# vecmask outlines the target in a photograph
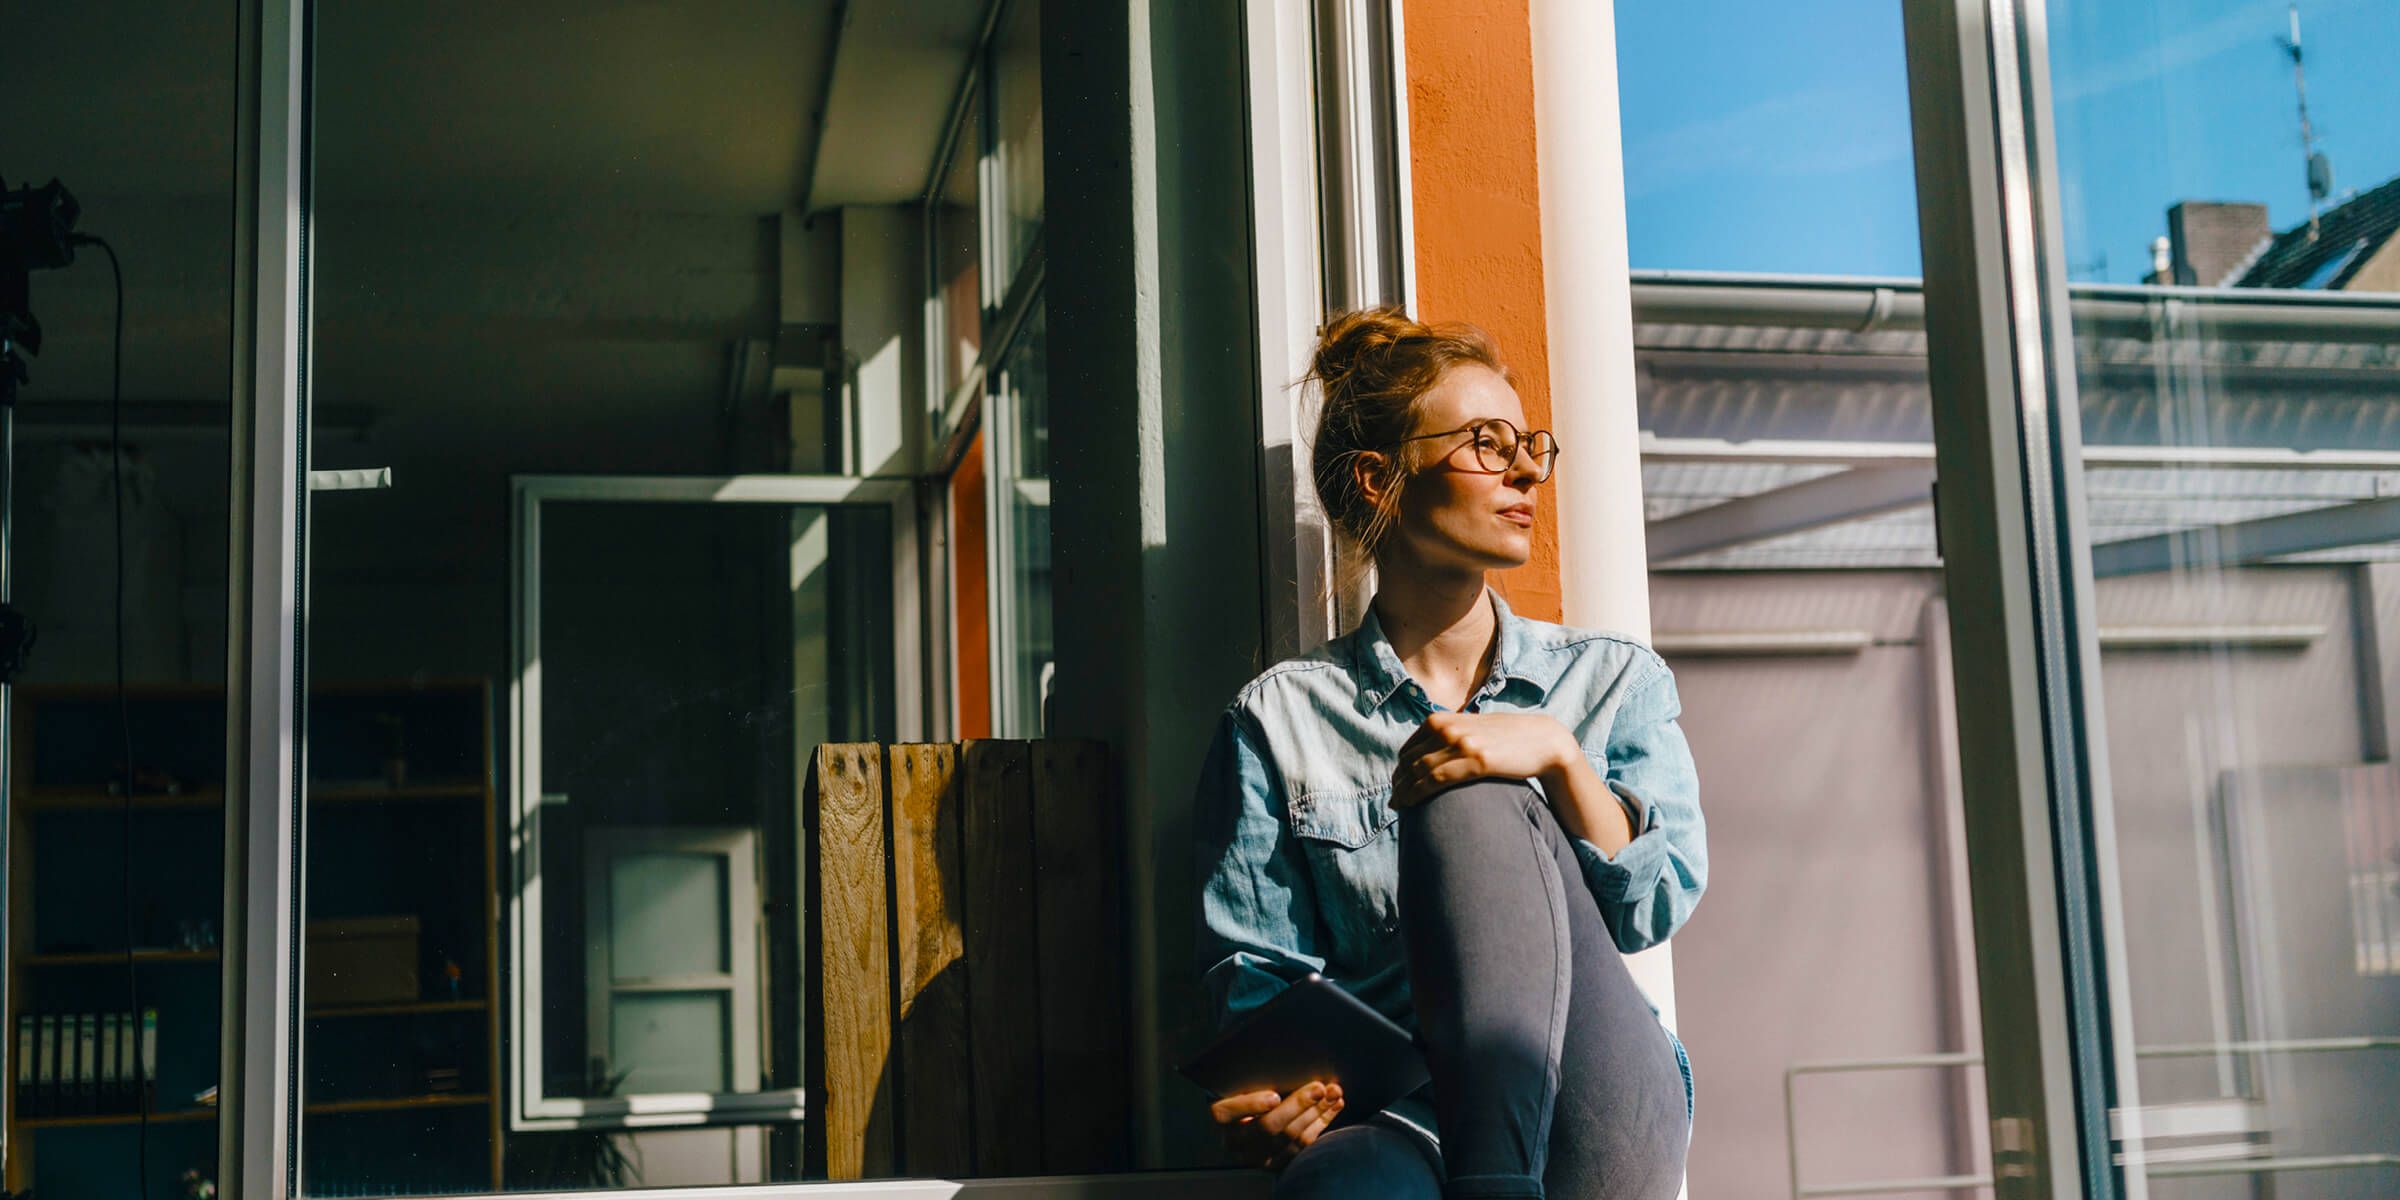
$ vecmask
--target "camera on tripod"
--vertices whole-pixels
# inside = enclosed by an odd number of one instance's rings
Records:
[[[61,182],[55,178],[46,185],[9,190],[0,178],[0,404],[14,404],[17,386],[27,380],[26,356],[39,354],[42,330],[30,307],[29,278],[32,271],[62,268],[73,263],[73,231],[80,207]]]
[[[0,443],[0,540],[9,536],[10,493],[14,485],[13,418],[18,389],[28,379],[27,356],[39,355],[42,331],[30,305],[29,278],[33,271],[62,268],[71,265],[79,205],[61,182],[54,178],[47,185],[10,190],[0,178],[0,428],[9,432]],[[35,636],[31,620],[7,600],[7,546],[0,543],[0,685],[12,682],[25,667]]]

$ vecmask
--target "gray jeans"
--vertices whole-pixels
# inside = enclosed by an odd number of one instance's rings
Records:
[[[1427,1053],[1441,1138],[1439,1155],[1412,1133],[1372,1120],[1329,1131],[1285,1169],[1274,1191],[1279,1200],[1366,1196],[1395,1198],[1550,1197],[1559,1200],[1671,1200],[1679,1189],[1689,1132],[1683,1076],[1673,1048],[1624,964],[1583,879],[1573,848],[1540,795],[1521,781],[1486,779],[1454,788],[1403,814],[1399,823],[1401,924],[1421,1043]]]

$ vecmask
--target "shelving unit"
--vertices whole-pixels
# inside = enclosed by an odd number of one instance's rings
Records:
[[[310,695],[310,785],[307,790],[308,920],[408,916],[419,922],[418,996],[365,1003],[319,1004],[306,997],[303,1179],[320,1178],[327,1193],[372,1194],[381,1182],[406,1191],[432,1168],[465,1190],[497,1190],[502,1180],[497,936],[498,906],[491,694],[483,680],[318,686]],[[103,687],[16,689],[8,1036],[19,1012],[125,1011],[129,986],[159,1015],[159,1069],[149,1115],[153,1195],[166,1195],[184,1167],[214,1164],[216,1111],[191,1100],[217,1080],[219,951],[162,944],[196,922],[222,920],[223,695],[210,685],[136,687],[129,695],[139,782],[131,802],[113,793],[115,694]],[[8,1188],[49,1196],[121,1187],[138,1112],[20,1114],[10,1082]],[[456,996],[441,979],[445,959],[462,967]],[[133,950],[126,952],[126,892],[134,896]],[[119,888],[129,858],[137,886]]]

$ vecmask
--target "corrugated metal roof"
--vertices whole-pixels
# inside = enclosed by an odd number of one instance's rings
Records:
[[[2211,337],[2187,323],[2157,337],[2087,337],[2077,341],[2079,394],[2086,445],[2255,447],[2400,451],[2400,345],[2372,340],[2264,341]],[[1932,436],[1923,333],[1910,331],[1648,323],[1637,326],[1639,405],[1646,434],[1730,441],[1929,442]],[[2100,468],[2085,479],[2091,538],[2100,543],[2400,494],[2400,471],[2209,468]],[[1669,569],[1853,569],[1937,566],[1930,509],[1919,506],[1667,563]],[[1649,462],[1643,467],[1647,517],[1654,521],[1843,470],[1825,463],[1758,462]],[[2289,561],[2400,561],[2400,545],[2316,551]]]

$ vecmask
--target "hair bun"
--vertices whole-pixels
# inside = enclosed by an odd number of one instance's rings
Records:
[[[1398,306],[1383,306],[1338,313],[1323,326],[1309,372],[1329,394],[1351,391],[1350,384],[1362,376],[1371,377],[1391,375],[1388,356],[1401,342],[1432,337],[1434,331],[1412,319]]]

